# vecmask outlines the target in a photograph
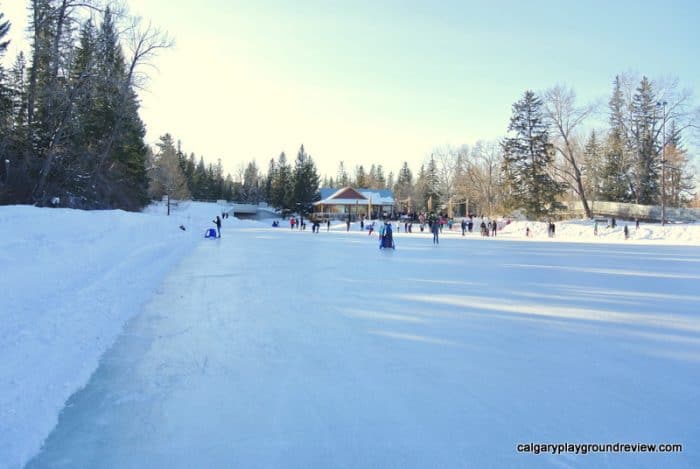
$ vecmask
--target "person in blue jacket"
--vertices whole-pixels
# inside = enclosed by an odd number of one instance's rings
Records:
[[[431,229],[433,236],[433,244],[439,244],[439,232],[440,228],[438,220],[432,223]]]

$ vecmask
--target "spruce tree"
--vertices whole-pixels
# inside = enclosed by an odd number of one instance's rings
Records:
[[[254,161],[249,163],[246,167],[243,178],[242,190],[243,202],[256,204],[261,200],[260,181],[260,176],[258,168]]]
[[[651,84],[647,77],[643,77],[632,99],[631,107],[632,119],[632,132],[634,139],[636,154],[636,164],[634,168],[634,176],[636,202],[642,204],[651,204],[659,202],[659,176],[660,170],[658,152],[661,145],[657,145],[658,127],[660,117],[657,112],[656,97]]]
[[[284,211],[288,211],[293,210],[294,205],[293,198],[293,180],[290,166],[287,161],[285,153],[283,152],[279,155],[276,166],[277,168],[272,184],[272,191],[270,203],[274,207]]]
[[[598,200],[602,192],[601,173],[602,171],[603,157],[602,145],[595,130],[592,130],[584,148],[582,170],[584,181],[586,188],[586,192],[592,201]]]
[[[350,185],[350,179],[347,172],[343,161],[340,161],[337,175],[336,182],[339,187],[345,187]]]
[[[553,148],[549,140],[547,128],[542,115],[542,102],[534,92],[527,90],[521,100],[513,104],[513,113],[508,130],[514,135],[503,140],[504,159],[513,206],[524,210],[527,216],[536,219],[543,219],[564,206],[557,200],[564,190],[563,184],[557,182],[548,173],[553,161]]]
[[[320,179],[311,156],[306,153],[302,144],[295,160],[293,191],[294,203],[300,213],[303,215],[311,212],[313,208],[313,202],[318,201],[319,183]]]
[[[386,178],[384,174],[384,170],[382,165],[380,163],[375,169],[375,188],[378,189],[384,189],[387,183]]]
[[[383,188],[386,189],[393,190],[395,183],[395,179],[393,171],[390,171],[387,177],[386,182]]]
[[[271,204],[273,190],[272,189],[277,170],[276,164],[274,158],[270,158],[267,174],[265,178],[264,185],[263,198],[267,203]]]
[[[680,207],[686,206],[693,198],[695,188],[694,177],[694,173],[691,168],[687,150],[684,148],[680,129],[678,129],[675,121],[671,121],[667,129],[667,139],[666,147],[664,151],[666,164],[666,179],[665,183],[666,197],[666,203],[671,206]]]
[[[186,180],[179,163],[174,140],[170,134],[166,134],[160,137],[160,141],[157,143],[158,153],[153,157],[153,161],[150,167],[150,183],[149,192],[151,197],[158,198],[167,197],[168,205],[168,215],[170,212],[170,200],[180,200],[189,199],[190,195]]]
[[[627,135],[626,114],[627,108],[622,90],[620,77],[616,75],[613,85],[613,92],[609,101],[609,123],[610,127],[605,144],[603,162],[600,175],[600,195],[602,200],[617,202],[628,202],[632,200],[632,186],[631,171],[629,161],[630,150]]]
[[[398,174],[398,177],[396,183],[393,188],[394,192],[394,196],[395,200],[401,200],[408,199],[412,195],[413,183],[413,176],[407,162],[404,162]]]
[[[428,197],[425,195],[427,191],[426,176],[425,166],[421,165],[417,176],[415,185],[413,186],[413,190],[412,201],[418,211],[422,211],[428,208],[427,201],[428,203]],[[430,208],[432,211],[432,204]]]
[[[356,188],[368,188],[369,179],[362,164],[356,168],[355,184]]]

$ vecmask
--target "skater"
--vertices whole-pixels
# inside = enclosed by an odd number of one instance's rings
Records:
[[[372,222],[368,227],[368,236],[371,236],[374,230],[374,222]]]
[[[635,218],[635,230],[638,230],[639,228],[639,219],[637,218]]]
[[[330,217],[327,221],[327,232],[329,232],[330,228]]]
[[[624,237],[626,241],[629,237],[629,232],[627,224],[625,224],[624,229]]]
[[[439,244],[439,224],[436,222],[432,224],[431,229],[433,236],[433,244]]]
[[[347,228],[347,232],[349,232],[350,228],[350,216],[348,215],[346,223]]]
[[[364,229],[364,216],[363,216],[360,223],[361,231],[365,230]]]
[[[492,225],[492,234],[495,238],[496,237],[497,231],[497,224],[496,220],[493,220]]]
[[[215,223],[217,228],[217,237],[220,238],[221,236],[220,230],[221,228],[221,219],[217,214],[216,219],[213,220],[213,223]]]
[[[616,227],[616,219],[614,218],[612,218],[611,223],[612,228],[615,229]]]
[[[466,228],[467,228],[467,224],[465,220],[463,219],[461,222],[461,232],[462,236],[465,236]]]
[[[528,225],[526,228],[526,237],[529,238],[530,236],[530,229]]]
[[[481,235],[487,237],[488,235],[488,229],[486,224],[483,220],[480,225]]]
[[[598,234],[598,223],[599,222],[595,221],[594,226],[594,236],[597,236]]]
[[[295,228],[295,223],[296,221],[294,217],[291,217],[290,220],[290,226],[292,230]]]
[[[392,227],[391,223],[385,222],[384,226],[381,228],[380,245],[380,249],[389,248],[395,249],[393,240]]]

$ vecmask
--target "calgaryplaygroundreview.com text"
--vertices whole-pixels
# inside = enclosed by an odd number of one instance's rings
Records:
[[[647,443],[615,443],[597,444],[575,443],[519,443],[516,447],[518,453],[547,454],[562,454],[566,453],[571,454],[583,455],[591,453],[678,453],[683,452],[683,445],[676,443],[671,444],[667,443],[651,444]]]

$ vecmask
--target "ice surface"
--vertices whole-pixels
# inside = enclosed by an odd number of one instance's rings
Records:
[[[202,243],[170,273],[141,314],[132,317],[85,387],[70,398],[48,440],[27,467],[301,467],[697,467],[700,463],[698,422],[700,386],[700,247],[629,244],[536,242],[447,235],[434,248],[428,235],[395,233],[397,251],[380,252],[376,237],[337,229],[320,233],[224,226],[222,239]],[[551,443],[683,443],[682,454],[529,455],[516,453],[517,443]]]

